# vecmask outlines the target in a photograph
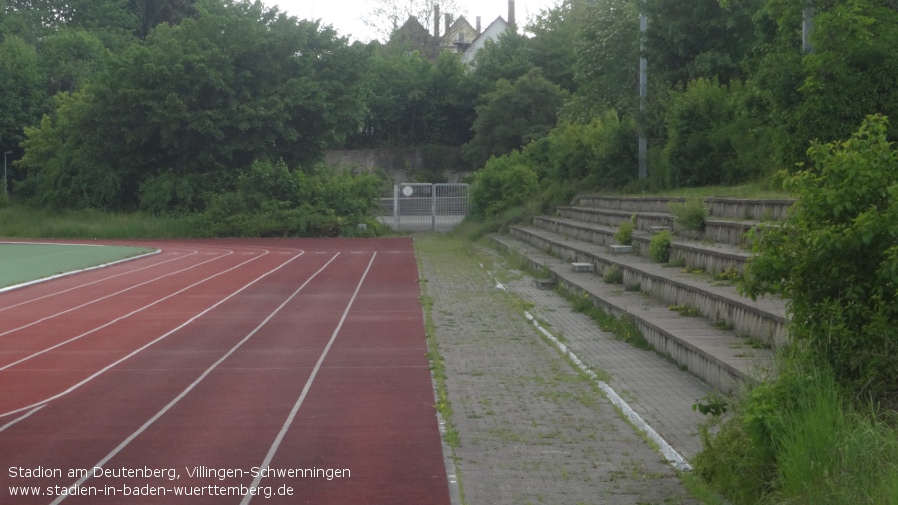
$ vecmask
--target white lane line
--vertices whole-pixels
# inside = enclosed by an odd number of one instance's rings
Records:
[[[264,469],[268,467],[293,422],[313,383],[322,364],[342,327],[366,277],[378,253],[374,252],[353,294],[344,311],[342,316],[329,341],[322,352],[305,385],[300,395],[270,448],[260,467]],[[241,505],[248,505],[253,496],[253,490],[257,489],[262,477],[261,471],[249,486],[249,490],[242,500]]]
[[[4,307],[0,307],[0,312],[6,311],[15,308],[31,303],[49,298],[95,284],[111,279],[122,276],[127,275],[178,260],[185,259],[199,252],[195,250],[186,255],[174,257],[163,261],[142,267],[137,269],[119,273],[100,279],[86,283],[53,293],[52,293]]]
[[[36,352],[13,362],[0,366],[0,371],[3,371],[68,344],[74,342],[132,316],[182,293],[198,285],[206,282],[225,273],[232,271],[248,263],[256,260],[266,255],[266,253],[243,262],[229,269],[218,272],[211,276],[205,278],[155,301],[109,321],[106,323],[73,337]],[[221,258],[217,257],[206,261],[200,264],[211,262]],[[24,326],[27,327],[43,320]],[[7,335],[4,332],[0,336]]]
[[[197,264],[173,272],[167,273],[149,280],[133,285],[121,290],[84,303],[57,313],[46,316],[26,324],[0,333],[0,337],[22,330],[41,323],[77,310],[137,288],[167,277],[181,273],[233,254],[230,250],[227,254],[203,261]],[[0,369],[1,371],[7,367],[0,368]]]
[[[293,299],[310,282],[329,266],[340,254],[336,253],[333,257],[303,283],[298,289],[270,314],[255,328],[218,360],[208,368],[192,383],[177,396],[97,463],[93,467],[102,467],[135,439],[172,408],[201,382],[215,369],[261,329]],[[303,253],[300,253],[276,268],[248,284],[228,297],[229,298],[242,291],[259,280],[291,262]],[[92,473],[88,473],[68,488],[79,487],[90,478]],[[60,496],[50,504],[56,505],[62,502],[67,496]]]
[[[190,324],[223,303],[254,284],[266,276],[276,271],[305,253],[300,252],[274,269],[267,272],[191,318],[175,328],[130,353],[96,372],[85,379],[62,392],[28,406],[0,414],[0,418],[26,410],[46,403],[64,396],[96,378],[112,368],[125,361]],[[259,256],[250,259],[231,268],[197,283],[169,296],[174,296],[214,277],[228,272],[263,256]],[[113,321],[103,326],[113,325]],[[158,303],[163,300],[153,302]]]
[[[29,417],[44,407],[46,405],[40,405],[27,413],[15,419],[0,427],[0,433],[15,424]]]

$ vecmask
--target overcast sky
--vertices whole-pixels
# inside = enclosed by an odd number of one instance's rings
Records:
[[[321,19],[324,24],[332,25],[341,36],[348,36],[352,40],[368,41],[375,37],[360,19],[371,10],[371,3],[364,0],[262,0],[267,6],[278,5],[280,10],[303,19]],[[460,14],[465,14],[469,22],[475,26],[476,16],[480,16],[484,28],[499,16],[507,20],[508,0],[456,0],[468,12],[464,13],[453,13],[456,17]],[[518,26],[522,27],[533,17],[543,10],[557,5],[561,0],[515,0],[515,7]],[[431,28],[433,21],[429,21],[424,27]]]

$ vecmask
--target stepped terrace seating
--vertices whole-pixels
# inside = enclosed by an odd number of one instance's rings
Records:
[[[631,318],[655,350],[724,392],[732,391],[745,381],[759,380],[774,372],[773,354],[786,340],[786,302],[775,297],[752,300],[737,294],[734,279],[740,276],[750,255],[747,246],[761,223],[773,225],[785,216],[791,201],[711,198],[703,201],[708,213],[703,230],[682,230],[669,209],[682,200],[658,198],[583,196],[572,206],[558,207],[556,216],[536,216],[531,223],[512,227],[507,235],[491,237],[495,242],[524,256],[535,268],[547,270],[554,281],[571,293],[590,298],[594,304],[617,316]],[[665,229],[673,230],[669,264],[654,263],[649,258],[649,245],[653,234]],[[632,252],[622,255],[614,238],[621,222],[633,222]],[[612,270],[618,275],[619,284],[607,284],[604,278]],[[594,268],[582,268],[590,263]]]

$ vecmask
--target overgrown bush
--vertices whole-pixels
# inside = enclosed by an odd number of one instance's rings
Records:
[[[894,323],[898,318],[898,173],[898,153],[886,137],[888,120],[881,116],[869,116],[849,140],[813,146],[808,152],[813,164],[786,178],[785,187],[800,198],[780,227],[766,227],[753,244],[754,255],[749,263],[742,291],[754,297],[767,293],[782,293],[789,301],[791,338],[805,346],[818,358],[833,368],[837,380],[844,384],[851,384],[880,398],[898,399],[898,334]]]
[[[649,245],[649,255],[653,262],[664,263],[669,262],[670,256],[670,248],[672,237],[671,231],[663,230],[654,235],[651,239]]]
[[[669,209],[674,216],[674,221],[678,228],[682,230],[695,231],[700,231],[704,230],[705,221],[709,212],[701,199],[691,199],[681,203],[673,203],[669,204]]]
[[[169,169],[156,174],[151,175],[140,184],[139,189],[140,210],[153,214],[178,213],[184,213],[196,210],[200,196],[197,188],[202,187],[196,177],[177,175],[173,170]]]
[[[484,167],[473,175],[471,190],[472,213],[480,217],[492,217],[500,214],[512,208],[522,205],[536,194],[538,187],[538,178],[527,157],[518,150],[508,155],[491,158]]]
[[[633,220],[629,220],[619,223],[618,230],[614,236],[616,242],[621,245],[631,245],[634,229],[634,225]]]
[[[667,141],[663,150],[670,187],[683,187],[741,183],[758,177],[771,163],[774,154],[769,134],[761,122],[752,116],[746,103],[752,94],[737,80],[730,81],[729,86],[719,83],[716,78],[711,80],[702,78],[691,81],[685,89],[671,91],[664,116],[667,127]]]
[[[612,265],[607,268],[603,274],[603,281],[608,284],[623,284],[623,271],[616,265]]]
[[[854,404],[851,400],[857,398],[840,387],[827,367],[815,367],[802,364],[799,353],[781,363],[780,374],[776,380],[759,384],[733,406],[736,412],[724,421],[713,419],[701,430],[703,450],[691,460],[695,472],[736,505],[796,503],[823,503],[840,505],[894,503],[898,486],[898,435],[888,422],[880,419],[871,404]]]
[[[239,178],[236,191],[214,195],[201,217],[205,233],[210,236],[247,236],[254,237],[305,236],[372,235],[377,233],[378,225],[370,216],[376,206],[380,182],[376,176],[369,174],[355,175],[349,172],[334,172],[326,167],[314,167],[310,172],[292,171],[284,163],[255,162],[247,173]],[[366,230],[360,230],[357,225],[366,224]]]
[[[620,188],[636,178],[635,164],[637,159],[635,122],[630,119],[621,119],[615,111],[609,111],[587,123],[560,123],[547,137],[547,160],[550,179],[561,181],[576,181],[582,183],[582,187],[590,189],[609,188]]]

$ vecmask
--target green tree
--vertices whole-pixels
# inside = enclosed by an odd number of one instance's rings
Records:
[[[44,108],[46,95],[43,89],[43,78],[41,74],[39,56],[33,47],[18,37],[14,36],[7,36],[0,43],[0,148],[0,152],[13,151],[13,159],[21,153],[19,144],[24,138],[24,127],[34,124],[39,120]],[[15,178],[15,174],[8,171],[9,180]]]
[[[475,116],[475,104],[476,96],[472,81],[458,55],[443,51],[436,61],[436,80],[431,87],[431,95],[432,99],[427,111],[429,137],[426,143],[453,146],[460,146],[470,140],[471,136],[470,128]]]
[[[547,179],[583,189],[619,188],[636,178],[637,172],[637,148],[635,124],[632,119],[621,119],[617,113],[612,110],[585,123],[577,122],[563,122],[551,131],[545,139],[547,150],[545,164],[548,168]]]
[[[648,25],[645,41],[647,58],[654,77],[670,84],[685,84],[690,80],[702,77],[717,78],[723,83],[727,83],[732,79],[743,79],[742,62],[756,43],[753,19],[763,6],[763,0],[647,0],[646,7]]]
[[[446,145],[460,145],[470,138],[468,131],[473,115],[473,102],[474,98],[469,79],[457,54],[442,52],[434,63],[416,52],[408,53],[388,49],[383,51],[375,51],[370,60],[370,69],[367,79],[369,90],[367,101],[367,111],[364,130],[351,141],[353,146],[418,146],[431,144]]]
[[[161,24],[176,24],[186,18],[196,17],[199,12],[196,5],[196,0],[129,0],[129,10],[134,14],[134,35],[141,39],[146,38],[152,29]]]
[[[894,372],[898,364],[898,335],[894,323],[898,317],[898,160],[898,152],[887,138],[887,120],[881,116],[870,116],[849,140],[814,145],[808,152],[813,163],[786,179],[785,187],[799,197],[786,222],[780,227],[765,227],[755,241],[743,291],[754,297],[767,293],[780,293],[787,297],[791,315],[790,338],[832,368],[838,379],[880,397],[898,398],[898,381]]]
[[[575,78],[578,88],[564,108],[562,118],[586,122],[610,109],[626,114],[633,114],[637,103],[639,71],[639,16],[637,0],[602,0],[585,8],[583,26],[573,46],[576,50]]]
[[[790,166],[806,159],[805,154],[808,143],[813,140],[826,142],[847,137],[853,129],[866,115],[878,113],[898,118],[898,54],[893,50],[898,41],[898,13],[891,3],[879,0],[855,0],[848,2],[836,2],[815,17],[816,26],[813,39],[814,52],[803,57],[803,68],[806,76],[803,84],[799,89],[802,98],[800,104],[795,105],[789,123],[789,134],[784,161]],[[891,139],[898,136],[893,127],[890,133]]]
[[[131,33],[134,28],[134,16],[132,11],[129,7],[129,0],[68,0],[64,2],[57,0],[6,0],[8,12],[17,14],[23,18],[28,25],[38,33],[49,33],[64,27],[85,29],[95,31],[102,31]]]
[[[578,84],[574,73],[576,59],[575,46],[583,26],[582,20],[591,4],[581,0],[565,0],[556,7],[542,11],[525,29],[532,35],[529,40],[529,58],[534,66],[541,69],[545,78],[571,93],[575,92]]]
[[[46,92],[49,97],[61,92],[72,92],[77,90],[104,68],[107,55],[107,50],[101,40],[95,35],[87,30],[63,28],[41,38],[37,47],[40,54],[40,64],[46,80]]]
[[[303,171],[289,169],[283,162],[254,162],[248,170],[240,176],[235,190],[215,195],[207,209],[200,217],[208,236],[328,236],[342,234],[359,234],[357,224],[364,223],[376,229],[377,223],[368,218],[377,204],[379,182],[375,174],[365,173],[356,175],[349,172],[338,172],[331,168],[318,166]]]
[[[483,95],[493,90],[499,80],[504,80],[513,82],[536,68],[529,55],[529,38],[512,30],[508,30],[501,34],[496,42],[488,40],[483,47],[477,54],[473,64],[472,75],[478,95]]]
[[[477,115],[473,127],[474,135],[471,141],[463,146],[463,156],[473,164],[479,167],[491,157],[506,154],[546,135],[556,124],[558,111],[569,93],[545,79],[539,69],[534,69],[512,83],[504,79],[497,82],[495,90],[483,96],[484,103],[476,107]]]
[[[29,132],[23,166],[40,179],[44,202],[67,206],[137,208],[142,187],[160,201],[160,186],[183,187],[158,176],[167,173],[190,180],[190,185],[212,193],[233,187],[239,174],[256,159],[282,159],[294,166],[316,160],[325,146],[342,142],[346,135],[359,127],[361,115],[361,78],[364,71],[364,56],[361,51],[350,47],[331,30],[248,2],[209,5],[198,19],[186,19],[179,25],[160,24],[149,35],[145,44],[131,46],[109,63],[107,69],[82,91],[64,99],[56,115]],[[86,179],[84,191],[65,180]],[[142,183],[158,179],[159,188]],[[59,150],[46,149],[46,144],[59,144]],[[201,194],[191,207],[202,206]],[[96,177],[104,181],[90,186]]]

